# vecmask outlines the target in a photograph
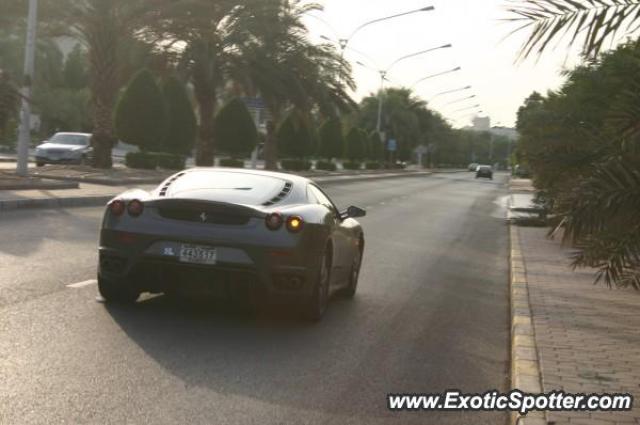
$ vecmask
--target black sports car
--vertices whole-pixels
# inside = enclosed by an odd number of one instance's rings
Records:
[[[331,293],[338,289],[350,296],[355,295],[364,246],[363,230],[355,218],[365,216],[366,211],[353,206],[340,212],[326,194],[314,182],[299,176],[265,171],[199,168],[180,172],[167,179],[151,192],[132,190],[121,194],[109,202],[105,212],[100,235],[98,280],[100,293],[107,302],[134,302],[142,292],[173,293],[201,291],[219,296],[250,293],[263,295],[273,300],[285,300],[301,308],[308,318],[319,320],[324,313]]]

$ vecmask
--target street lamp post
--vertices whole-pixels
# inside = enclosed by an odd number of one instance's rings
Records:
[[[375,19],[364,23],[359,26],[346,38],[342,38],[338,40],[342,56],[345,50],[352,39],[358,32],[364,28],[373,24],[392,19],[413,14],[422,12],[426,12],[435,10],[435,6],[427,6],[421,8],[397,14]]]
[[[20,92],[21,96],[21,118],[19,131],[18,154],[16,170],[16,174],[23,176],[28,175],[28,152],[30,143],[31,111],[31,91],[34,72],[37,14],[38,0],[29,0],[29,6],[27,28],[24,65],[24,73],[22,87]]]
[[[407,55],[401,57],[392,62],[386,69],[378,71],[380,75],[381,79],[380,89],[378,95],[378,113],[376,129],[379,134],[381,130],[381,126],[383,103],[383,98],[384,82],[387,75],[393,67],[402,61],[411,58],[424,54],[438,50],[443,49],[450,48],[453,46],[450,44],[446,44],[444,45],[429,49],[420,51]],[[423,79],[430,78],[450,72],[454,71],[452,70],[449,71],[429,76]]]

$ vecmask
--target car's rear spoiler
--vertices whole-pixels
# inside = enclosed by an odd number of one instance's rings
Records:
[[[158,208],[187,211],[199,211],[246,217],[251,217],[264,218],[267,214],[262,210],[252,206],[222,202],[197,199],[171,198],[165,199],[156,199],[145,201],[145,205]]]

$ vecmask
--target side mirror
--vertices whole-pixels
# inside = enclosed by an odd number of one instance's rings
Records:
[[[341,213],[341,217],[344,219],[349,218],[355,218],[364,217],[366,216],[366,212],[365,210],[355,206],[349,206],[345,212]]]

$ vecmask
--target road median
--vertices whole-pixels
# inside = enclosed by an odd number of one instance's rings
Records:
[[[153,189],[156,185],[130,185],[116,186],[81,183],[79,189],[51,190],[10,190],[0,191],[0,211],[34,208],[62,208],[88,206],[102,206],[119,193],[131,188],[138,187],[147,190]],[[327,186],[379,180],[388,179],[428,177],[432,172],[408,171],[390,173],[367,173],[316,177],[312,179],[322,186]]]

